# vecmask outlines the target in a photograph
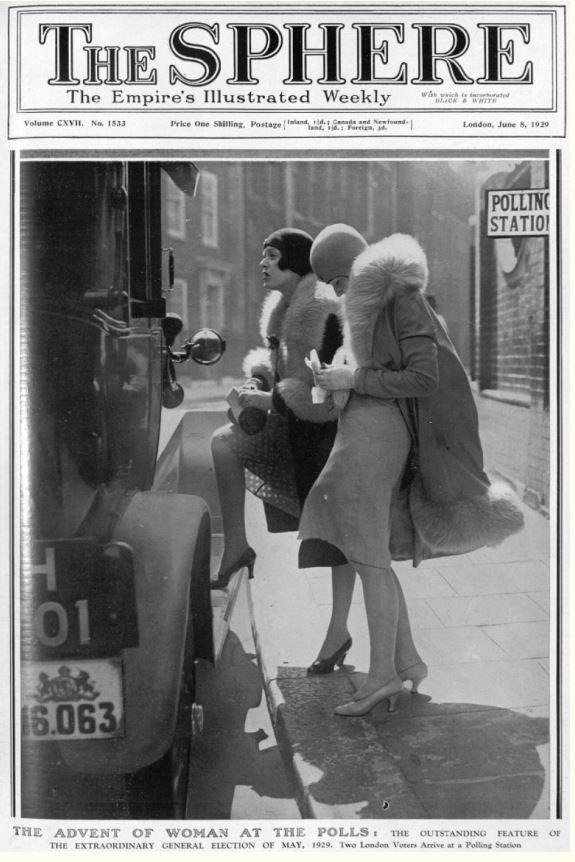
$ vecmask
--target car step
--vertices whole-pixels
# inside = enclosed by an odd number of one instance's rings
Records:
[[[214,652],[216,664],[220,659],[228,632],[233,611],[243,581],[247,576],[247,569],[243,568],[232,576],[226,588],[211,590],[211,595],[213,622]],[[223,550],[223,535],[215,533],[212,537],[211,572],[213,578],[217,574]]]

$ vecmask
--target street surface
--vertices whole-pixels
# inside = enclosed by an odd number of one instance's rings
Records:
[[[204,732],[192,741],[186,818],[191,820],[333,818],[418,819],[545,819],[558,810],[555,754],[549,716],[556,713],[560,696],[554,655],[549,650],[556,573],[550,558],[550,520],[525,506],[526,529],[497,548],[486,548],[464,556],[428,561],[415,571],[407,562],[395,567],[406,595],[416,641],[431,671],[418,696],[402,693],[396,714],[378,708],[364,718],[344,719],[333,715],[333,706],[351,696],[368,665],[368,643],[361,589],[357,586],[350,616],[353,643],[344,670],[321,678],[308,678],[304,669],[315,656],[328,621],[330,602],[328,570],[298,571],[296,534],[268,534],[260,502],[248,494],[246,505],[248,540],[258,553],[254,580],[248,582],[245,571],[233,578],[228,591],[213,591],[212,601],[220,632],[217,665],[199,664],[197,699],[204,707]],[[51,784],[41,781],[31,756],[28,789],[35,791],[35,817],[102,818],[129,817],[118,779],[68,775],[56,762]],[[213,471],[209,466],[210,431],[226,420],[221,392],[213,393],[184,430],[197,439],[192,473],[202,477],[202,486],[193,489],[208,500],[217,531],[220,520]],[[264,695],[264,683],[278,735],[276,741]],[[214,536],[214,552],[221,552],[221,536]]]
[[[274,734],[264,694],[262,677],[257,664],[246,599],[245,576],[241,581],[225,644],[216,668],[203,661],[199,662],[197,676],[197,700],[204,706],[204,731],[192,741],[186,819],[296,819],[300,817]],[[25,813],[38,818],[71,819],[131,819],[124,778],[120,776],[98,776],[73,773],[65,765],[56,746],[45,742],[26,755],[27,771],[25,783]],[[146,819],[143,812],[138,819]]]
[[[234,609],[231,624],[220,660],[215,668],[201,661],[198,671],[198,699],[204,707],[204,732],[192,742],[189,791],[186,818],[191,819],[298,819],[300,815],[293,797],[293,789],[284,767],[272,726],[265,698],[262,678],[257,663],[246,598],[246,583],[244,574]]]
[[[333,714],[333,706],[350,698],[368,668],[369,646],[361,587],[357,584],[348,624],[354,640],[343,670],[323,677],[307,677],[305,669],[316,654],[328,622],[331,597],[330,572],[324,569],[298,570],[296,534],[267,534],[260,502],[247,495],[248,539],[258,553],[254,578],[249,584],[261,656],[283,750],[290,750],[297,779],[296,792],[304,818],[449,819],[543,819],[557,810],[553,734],[548,721],[556,709],[555,698],[560,697],[553,654],[549,654],[550,578],[556,576],[549,559],[549,520],[525,506],[526,529],[497,548],[485,548],[463,556],[426,561],[418,570],[403,562],[394,566],[405,593],[417,645],[430,670],[417,695],[410,695],[407,684],[392,715],[381,704],[363,718],[343,718]]]

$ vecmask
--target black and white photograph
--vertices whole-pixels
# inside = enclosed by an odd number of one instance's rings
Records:
[[[549,757],[549,622],[551,583],[549,528],[549,159],[510,157],[501,160],[468,158],[171,161],[31,159],[20,164],[23,426],[29,458],[24,487],[23,538],[36,551],[25,563],[22,591],[22,804],[27,816],[243,818],[293,818],[301,810],[319,818],[537,818],[549,816],[555,769]]]
[[[400,8],[387,3],[273,10],[270,6],[98,6],[14,4],[9,10],[9,124],[5,145],[9,234],[10,406],[6,430],[10,494],[6,630],[10,643],[3,815],[8,849],[53,851],[464,852],[569,850],[566,484],[568,257],[563,5],[453,8],[429,2]],[[548,40],[555,52],[546,62],[538,49]],[[38,86],[28,63],[36,51]]]

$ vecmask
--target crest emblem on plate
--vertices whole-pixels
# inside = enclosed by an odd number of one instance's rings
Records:
[[[91,701],[98,697],[100,693],[96,691],[88,673],[83,670],[79,671],[75,677],[67,665],[62,665],[58,670],[58,674],[51,678],[44,671],[39,674],[39,682],[32,696],[38,703],[44,703],[49,701],[60,702],[78,701],[83,700]]]

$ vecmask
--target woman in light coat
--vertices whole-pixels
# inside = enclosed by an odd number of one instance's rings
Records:
[[[307,558],[307,549],[318,539],[342,553],[362,579],[370,641],[370,663],[367,677],[351,701],[335,708],[339,715],[363,715],[383,700],[392,709],[406,679],[415,691],[428,672],[413,642],[405,599],[391,564],[392,559],[412,559],[415,565],[427,557],[464,553],[487,544],[497,544],[523,526],[523,516],[508,492],[492,487],[484,471],[476,409],[467,377],[448,335],[424,297],[428,276],[426,256],[415,238],[397,233],[368,248],[358,233],[347,225],[333,225],[323,230],[313,243],[311,258],[315,273],[345,295],[345,344],[338,361],[316,373],[316,384],[329,391],[348,390],[350,398],[340,417],[336,439],[328,461],[307,498],[300,523],[300,566],[314,565]],[[345,626],[338,636],[349,637]]]

